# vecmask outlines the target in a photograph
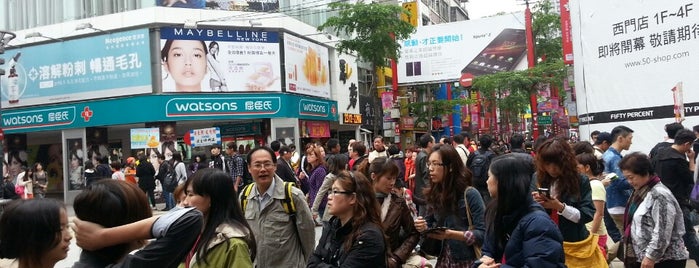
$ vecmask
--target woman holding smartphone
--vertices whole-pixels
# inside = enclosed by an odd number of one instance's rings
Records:
[[[570,267],[599,267],[593,264],[606,265],[606,259],[597,245],[598,236],[589,234],[585,224],[592,221],[595,210],[592,200],[590,183],[587,178],[579,174],[574,153],[569,143],[561,138],[548,139],[538,146],[536,157],[537,177],[537,183],[540,189],[532,193],[533,199],[546,209],[552,219],[558,226],[563,236],[566,265]]]
[[[424,195],[428,203],[427,214],[426,218],[418,217],[415,221],[415,227],[421,233],[426,231],[430,228],[441,227],[447,227],[442,231],[430,232],[427,237],[438,240],[440,245],[436,267],[471,267],[474,261],[478,259],[475,247],[481,245],[484,237],[485,227],[483,218],[484,210],[483,200],[478,190],[471,186],[472,173],[464,167],[463,162],[456,151],[452,146],[439,144],[434,147],[428,158],[427,167],[429,171],[430,187],[424,190]]]

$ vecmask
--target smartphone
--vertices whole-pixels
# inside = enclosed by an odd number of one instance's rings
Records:
[[[406,76],[408,76],[409,77],[414,75],[413,62],[407,62],[406,65]]]
[[[421,68],[421,62],[417,61],[419,62],[414,62],[414,74],[415,76],[419,76],[422,75]]]
[[[463,68],[462,73],[470,73],[476,76],[486,74],[491,74],[503,71],[511,71],[521,59],[526,50],[526,37],[524,29],[514,29],[506,28],[496,37],[468,64]]]
[[[545,196],[545,197],[550,199],[551,198],[550,196],[550,192],[548,188],[538,188],[539,195]]]
[[[426,233],[432,233],[443,232],[447,230],[449,228],[445,227],[435,227],[433,228],[429,228],[429,229],[424,232]]]

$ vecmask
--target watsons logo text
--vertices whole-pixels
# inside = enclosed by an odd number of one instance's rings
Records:
[[[35,114],[37,115],[31,115],[9,116],[4,116],[3,119],[3,124],[6,126],[29,125],[34,124],[40,124],[44,123],[44,119],[43,115],[39,114]]]
[[[316,104],[312,103],[305,103],[307,104],[303,104],[303,112],[307,112],[321,114],[327,114],[327,106],[325,105]]]
[[[178,113],[179,112],[221,112],[238,111],[238,104],[235,102],[206,102],[198,101],[200,102],[180,103],[175,102],[174,105]]]

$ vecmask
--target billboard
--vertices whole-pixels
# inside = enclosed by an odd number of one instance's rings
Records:
[[[400,40],[401,48],[401,54],[398,64],[398,83],[403,84],[444,81],[457,81],[463,73],[470,73],[475,76],[513,70],[521,60],[526,61],[526,43],[523,13],[510,14],[480,19],[418,27],[415,33],[408,40]]]
[[[276,12],[279,8],[279,0],[261,0],[257,1],[243,0],[239,1],[221,0],[156,0],[157,6],[170,7],[217,10],[238,11]]]
[[[136,128],[130,130],[131,149],[159,148],[160,144],[160,132],[159,128]]]
[[[281,91],[279,36],[277,32],[258,30],[226,29],[203,29],[161,28],[162,92],[238,92]]]
[[[362,117],[360,111],[359,96],[359,84],[358,80],[359,72],[357,64],[357,60],[355,56],[346,54],[341,54],[335,51],[335,56],[331,68],[334,74],[331,78],[336,86],[337,93],[336,98],[338,102],[338,108],[340,119],[340,124],[350,124],[361,125],[362,121]]]
[[[570,2],[574,45],[576,98],[579,117],[581,138],[586,139],[592,130],[611,131],[614,126],[623,125],[635,130],[632,151],[648,151],[665,136],[664,125],[686,117],[685,126],[697,125],[699,112],[699,59],[699,34],[696,23],[699,19],[698,6],[690,2],[674,0],[661,2],[651,2],[639,0],[623,0],[617,1],[588,0]]]
[[[84,38],[7,50],[4,55],[9,56],[5,65],[7,75],[1,77],[2,89],[1,99],[3,108],[8,108],[65,102],[121,96],[126,92],[133,94],[152,93],[149,34],[147,28],[131,31],[119,32]]]
[[[286,85],[286,91],[300,94],[325,98],[330,98],[330,73],[328,48],[326,47],[289,34],[284,34],[284,54]]]

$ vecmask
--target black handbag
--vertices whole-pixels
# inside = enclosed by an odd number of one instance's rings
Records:
[[[429,255],[430,256],[440,256],[441,253],[443,248],[443,240],[440,240],[427,237],[427,235],[422,235],[421,240],[419,244],[420,248],[420,255],[425,256]]]
[[[420,240],[418,244],[420,248],[419,254],[423,256],[440,256],[444,245],[443,242],[445,241],[428,237],[427,232],[421,234]],[[436,226],[443,226],[444,221],[444,217],[441,217]]]

